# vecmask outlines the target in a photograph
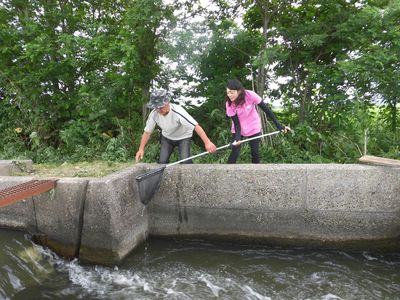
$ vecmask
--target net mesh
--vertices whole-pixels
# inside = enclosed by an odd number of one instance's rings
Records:
[[[137,176],[136,179],[138,187],[140,200],[144,205],[147,205],[153,197],[155,193],[156,193],[160,186],[162,175],[165,168],[164,166],[164,168],[153,170],[144,174]]]

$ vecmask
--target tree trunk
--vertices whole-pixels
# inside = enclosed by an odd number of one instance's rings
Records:
[[[309,89],[307,85],[304,90],[303,94],[300,101],[299,116],[299,122],[302,123],[306,121],[308,116],[308,103]]]
[[[270,2],[264,1],[256,1],[257,5],[261,8],[263,15],[263,26],[262,33],[264,42],[264,46],[262,50],[261,48],[261,52],[262,54],[266,48],[267,50],[267,43],[268,31],[269,25],[271,18],[269,3]],[[266,78],[266,63],[262,62],[262,63],[258,68],[256,84],[256,92],[262,97],[265,90]]]
[[[394,104],[390,106],[391,114],[391,127],[393,132],[396,132],[397,124],[397,103],[396,99],[394,99],[393,103]]]
[[[261,8],[263,15],[263,27],[262,31],[264,43],[264,47],[261,50],[261,55],[267,47],[267,41],[269,24],[271,19],[271,15],[269,3],[268,1],[256,1],[257,5]],[[267,74],[266,73],[266,63],[262,61],[262,64],[258,68],[256,82],[256,91],[260,97],[264,98],[264,94]],[[269,123],[265,115],[262,111],[258,110],[260,117],[261,115],[262,133],[268,132],[268,125]],[[262,138],[262,142],[266,142],[266,138]]]

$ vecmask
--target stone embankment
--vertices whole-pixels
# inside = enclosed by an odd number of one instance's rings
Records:
[[[399,249],[400,223],[400,168],[386,166],[323,164],[294,164],[180,165],[165,169],[160,189],[147,207],[140,202],[135,177],[159,166],[151,164],[138,164],[103,178],[59,178],[54,190],[18,202],[0,209],[0,227],[23,230],[32,234],[37,241],[66,257],[78,257],[82,263],[116,264],[145,241],[148,236],[188,236],[283,245],[341,247],[384,248]],[[4,167],[8,162],[4,160],[0,166],[0,190],[36,178],[11,176],[10,167]]]

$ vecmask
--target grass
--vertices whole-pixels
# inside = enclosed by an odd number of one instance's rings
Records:
[[[28,176],[51,177],[102,177],[131,166],[135,164],[135,161],[121,162],[94,161],[92,162],[85,162],[73,163],[65,162],[61,164],[33,164],[32,170],[28,170],[15,173],[12,175],[21,176]]]

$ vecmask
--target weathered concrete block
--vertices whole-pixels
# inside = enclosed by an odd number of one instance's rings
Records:
[[[400,169],[357,165],[319,164],[288,165],[179,165],[165,170],[160,190],[149,205],[149,218],[150,234],[159,235],[213,235],[217,236],[234,235],[239,237],[299,239],[339,241],[355,239],[355,240],[395,238],[399,237],[400,215]]]
[[[83,218],[83,210],[86,197],[86,191],[88,180],[79,178],[65,178],[57,181],[56,189],[50,191],[33,197],[36,215],[38,233],[37,237],[41,243],[52,249],[57,253],[66,257],[75,257],[78,255]]]
[[[220,208],[265,210],[274,209],[296,209],[303,206],[306,192],[306,170],[299,166],[287,165],[283,168],[276,165],[240,164],[238,165],[181,165],[166,169],[163,176],[163,180],[159,191],[152,201],[158,203],[163,203],[167,205],[182,204],[188,206]]]
[[[227,236],[239,238],[257,239],[262,238],[266,239],[271,238],[290,238],[294,236],[301,236],[305,224],[303,216],[295,210],[257,210],[243,209],[192,207],[156,207],[155,203],[149,220],[150,232],[153,235],[167,236],[173,235]]]
[[[32,161],[30,160],[0,160],[0,176],[12,176],[14,173],[19,172],[24,172],[32,170]]]
[[[314,211],[310,211],[306,220],[306,226],[302,229],[307,230],[308,235],[320,240],[335,240],[339,241],[344,240],[374,240],[394,238],[399,237],[400,229],[400,214],[393,212],[375,212],[345,211],[337,211],[318,210]]]
[[[32,233],[32,232],[36,232],[37,228],[34,210],[34,205],[31,197],[28,198],[4,207],[0,208],[0,227],[21,230]],[[34,179],[33,177],[11,177],[5,176],[0,178],[0,189],[8,188]]]
[[[144,172],[144,168],[138,167],[134,167],[113,174],[104,178],[94,179],[90,181],[88,186],[84,212],[84,218],[80,251],[78,256],[82,262],[91,263],[100,263],[108,265],[120,262],[127,254],[138,246],[146,239],[148,232],[148,216],[147,211],[139,200],[135,177]]]
[[[393,168],[350,164],[346,165],[331,164],[319,165],[308,165],[308,171],[307,206],[309,209],[322,210],[334,210],[358,212],[358,211],[367,212],[385,212],[400,211],[400,169]]]

